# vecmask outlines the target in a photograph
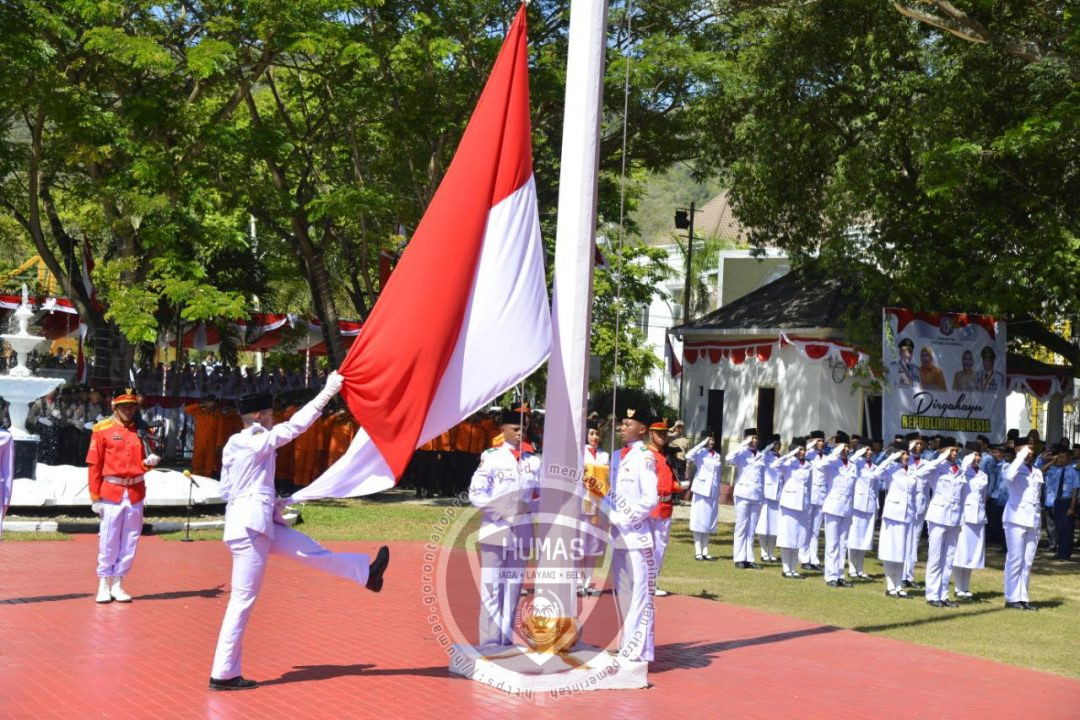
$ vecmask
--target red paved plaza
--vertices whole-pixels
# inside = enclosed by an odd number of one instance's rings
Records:
[[[215,641],[228,596],[229,555],[222,542],[179,543],[145,536],[126,588],[136,599],[131,605],[93,603],[96,537],[84,536],[73,542],[5,542],[0,545],[0,718],[294,718],[505,717],[508,712],[523,712],[529,717],[653,717],[868,718],[1075,718],[1079,681],[696,598],[674,596],[658,599],[657,654],[647,690],[597,692],[563,698],[513,698],[447,673],[448,658],[435,637],[421,588],[424,545],[417,543],[394,543],[386,587],[379,596],[273,556],[245,641],[244,674],[262,682],[260,689],[243,692],[210,692],[206,686]],[[332,548],[368,552],[375,543],[329,543]],[[603,597],[595,627],[610,622],[610,599]]]

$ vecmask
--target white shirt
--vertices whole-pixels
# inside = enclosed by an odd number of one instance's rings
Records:
[[[275,497],[274,480],[276,465],[276,450],[285,445],[305,431],[317,419],[327,400],[319,396],[297,411],[289,420],[275,425],[269,430],[256,423],[231,436],[222,451],[221,496],[227,502],[223,540],[243,539],[252,531],[273,537],[273,512]]]
[[[510,537],[508,531],[515,530],[531,522],[530,504],[534,490],[538,485],[541,465],[540,458],[528,452],[522,452],[516,458],[512,446],[505,443],[484,451],[481,455],[480,463],[472,478],[469,489],[469,499],[472,504],[483,511],[483,523],[479,531],[479,543],[484,544],[501,544]]]
[[[1041,512],[1040,503],[1041,491],[1044,480],[1041,470],[1037,467],[1025,465],[1024,460],[1030,451],[1025,445],[1013,462],[1002,469],[1002,476],[1008,488],[1008,501],[1004,510],[1003,521],[1028,528],[1039,528],[1041,523]]]
[[[727,463],[734,465],[736,478],[733,495],[737,498],[758,502],[762,502],[763,494],[765,454],[759,450],[751,450],[748,446],[740,444],[737,448],[729,453],[725,459]]]
[[[691,490],[693,494],[709,498],[714,496],[719,486],[719,477],[722,466],[722,458],[714,449],[710,450],[707,446],[708,440],[704,440],[686,453],[687,461],[694,463],[696,469],[694,479],[691,486]]]
[[[619,462],[617,476],[605,504],[611,523],[618,531],[627,549],[643,549],[652,547],[652,530],[648,519],[651,512],[658,504],[658,481],[654,457],[642,441],[638,441],[628,447]]]

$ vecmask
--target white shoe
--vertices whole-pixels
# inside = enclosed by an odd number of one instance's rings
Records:
[[[95,602],[104,604],[112,601],[112,596],[110,592],[109,579],[110,578],[102,577],[99,580],[99,584]]]
[[[654,596],[658,597],[662,597],[667,596],[669,595],[668,591],[657,588],[654,593]]]
[[[129,603],[132,601],[132,597],[127,593],[125,591],[122,586],[122,577],[116,577],[112,583],[110,592],[112,599],[122,603]]]

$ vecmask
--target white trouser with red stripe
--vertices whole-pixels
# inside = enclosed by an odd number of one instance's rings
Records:
[[[370,562],[368,554],[332,552],[304,534],[286,526],[275,525],[273,539],[262,533],[254,533],[245,538],[225,542],[233,556],[233,564],[230,597],[220,632],[210,677],[221,680],[227,680],[241,675],[241,660],[243,636],[250,613],[263,581],[268,554],[282,555],[293,559],[311,568],[355,582],[362,586],[367,582]]]
[[[97,568],[97,576],[101,578],[112,577],[125,577],[129,572],[134,559],[143,523],[143,502],[131,503],[128,490],[126,488],[120,503],[101,498],[102,511],[99,526],[99,546]]]

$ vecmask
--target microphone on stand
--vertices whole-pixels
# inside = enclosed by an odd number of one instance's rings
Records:
[[[190,524],[192,504],[193,488],[198,487],[198,483],[194,479],[190,471],[190,470],[185,469],[182,474],[189,480],[189,497],[186,510],[186,519],[185,536],[180,542],[192,542],[190,535]]]

